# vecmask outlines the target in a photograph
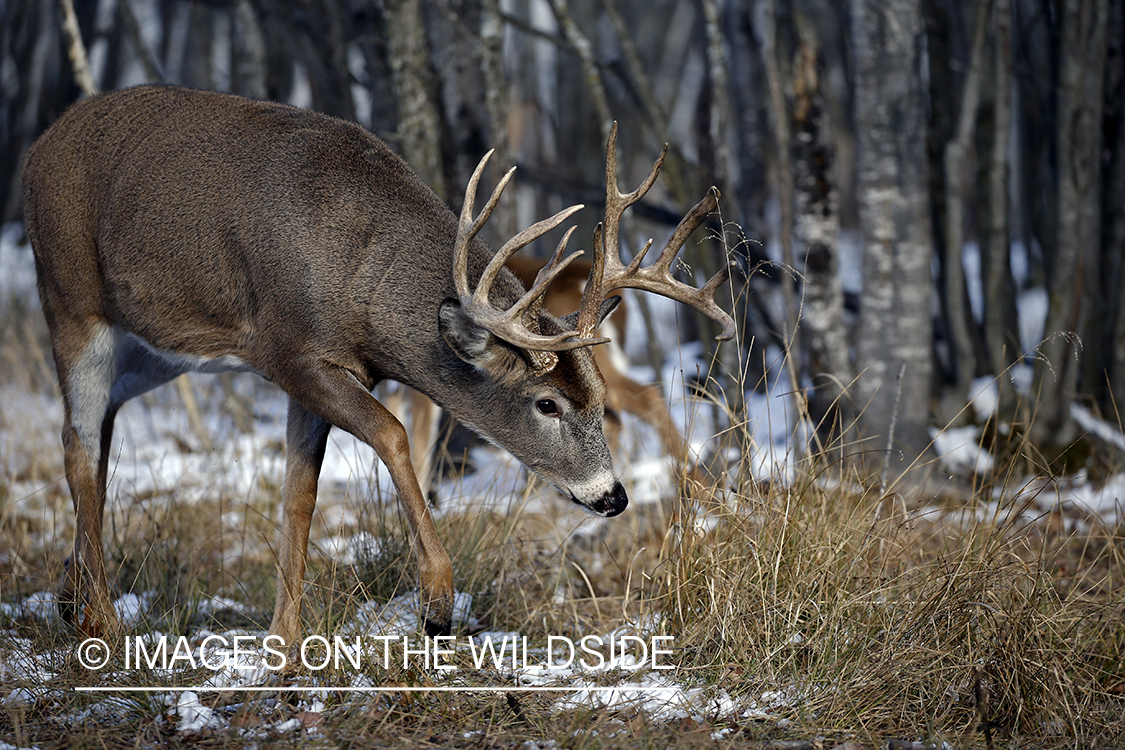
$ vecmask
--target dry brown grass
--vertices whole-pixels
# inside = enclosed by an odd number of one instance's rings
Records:
[[[244,729],[295,716],[320,730],[249,738],[232,729],[188,738],[177,733],[166,707],[142,696],[113,709],[66,688],[89,679],[67,653],[73,638],[57,624],[32,619],[0,620],[0,651],[26,637],[35,651],[62,650],[53,694],[37,703],[0,705],[0,740],[38,748],[206,745],[527,748],[764,746],[765,741],[825,739],[825,748],[850,739],[865,747],[882,746],[888,738],[970,747],[1107,747],[1125,743],[1125,528],[1048,511],[1019,512],[1018,499],[991,505],[991,482],[965,483],[935,499],[925,489],[889,496],[854,480],[827,482],[825,467],[810,463],[789,487],[750,485],[717,498],[693,496],[677,508],[642,507],[573,537],[574,516],[516,510],[442,516],[438,525],[455,561],[456,587],[474,595],[473,615],[491,630],[517,630],[529,636],[603,634],[631,620],[676,636],[676,679],[762,704],[758,714],[707,715],[653,725],[634,709],[553,709],[554,696],[478,694],[333,697],[318,716],[301,716],[293,703],[273,697],[255,698],[233,712],[232,726]],[[190,505],[176,502],[177,488],[137,498],[116,485],[105,547],[117,591],[154,591],[157,599],[139,628],[178,634],[202,627],[266,627],[272,602],[277,513],[275,487],[245,498],[217,491]],[[312,552],[307,615],[309,632],[329,632],[369,599],[386,600],[415,588],[409,538],[392,502],[348,493],[344,500],[359,519],[342,529],[318,528]],[[0,482],[0,598],[7,603],[54,585],[72,533],[58,447],[24,441],[39,462],[6,456],[7,465],[24,467]],[[0,352],[8,388],[53,396],[41,323],[6,325]],[[319,546],[326,537],[363,528],[380,541],[377,549],[344,566]],[[247,605],[250,615],[204,613],[197,603],[220,594]],[[58,434],[8,420],[0,428],[29,435]],[[426,675],[396,672],[391,678],[419,685]],[[26,311],[10,310],[8,321],[23,320]],[[767,690],[782,699],[766,707]]]

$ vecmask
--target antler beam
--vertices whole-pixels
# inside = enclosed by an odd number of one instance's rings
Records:
[[[496,252],[484,270],[474,292],[470,288],[468,273],[468,248],[494,210],[515,168],[510,169],[500,180],[480,214],[473,216],[477,186],[492,151],[483,155],[468,184],[460,217],[454,255],[454,282],[463,309],[479,325],[505,341],[533,352],[557,352],[603,343],[609,339],[597,336],[602,301],[615,289],[632,288],[655,293],[689,305],[720,323],[724,331],[716,338],[726,341],[735,335],[735,321],[714,302],[715,290],[730,278],[735,262],[731,262],[699,289],[674,279],[671,265],[689,237],[718,207],[719,191],[713,186],[704,198],[689,211],[676,228],[656,261],[648,267],[639,266],[653,243],[650,239],[627,267],[621,262],[618,237],[622,215],[628,208],[642,199],[657,179],[667,151],[667,145],[640,186],[630,193],[622,193],[617,184],[616,144],[617,124],[613,123],[607,148],[606,167],[606,209],[604,221],[594,232],[594,260],[579,309],[576,329],[546,336],[540,332],[538,317],[548,285],[583,252],[579,250],[563,258],[564,250],[575,228],[566,231],[549,264],[540,272],[530,290],[506,310],[496,309],[489,298],[494,281],[506,262],[518,251],[556,227],[584,206],[577,204],[533,225],[511,238]]]

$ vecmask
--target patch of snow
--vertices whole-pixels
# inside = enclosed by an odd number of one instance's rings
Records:
[[[145,592],[141,594],[128,593],[114,601],[114,608],[122,625],[129,627],[137,625],[141,620],[142,616],[148,609],[155,595],[155,592]]]
[[[542,500],[535,498],[524,498],[522,492],[527,483],[527,471],[518,460],[508,452],[489,445],[473,447],[469,453],[469,463],[477,470],[443,482],[436,488],[438,501],[431,512],[437,517],[450,513],[457,513],[490,511],[508,513],[527,502],[531,505],[524,510],[538,511],[543,510]]]
[[[376,560],[382,551],[382,540],[366,531],[360,531],[354,534],[342,535],[334,535],[322,540],[316,544],[315,548],[338,564],[343,565],[353,565],[360,562]]]
[[[969,402],[979,420],[984,421],[997,411],[999,404],[999,390],[996,377],[992,376],[983,376],[973,380],[969,388]]]
[[[240,602],[222,596],[214,595],[198,600],[195,604],[196,611],[202,614],[213,614],[226,611],[232,611],[249,616],[256,614],[253,609]]]
[[[199,698],[198,694],[193,691],[186,691],[179,694],[175,710],[178,717],[177,730],[182,733],[199,733],[207,729],[215,729],[223,727],[225,722],[215,713],[214,709],[202,705]]]
[[[418,593],[416,591],[401,595],[384,604],[379,602],[369,601],[360,606],[352,622],[351,630],[361,633],[374,633],[382,635],[410,635],[420,630]],[[479,621],[471,615],[472,595],[464,592],[455,592],[454,597],[452,621],[454,630],[465,629],[474,629],[479,627]]]
[[[1040,287],[1034,287],[1018,293],[1016,302],[1019,320],[1020,342],[1024,352],[1032,351],[1043,341],[1049,304],[1047,289]]]
[[[0,269],[4,269],[0,276],[0,301],[6,302],[8,298],[15,297],[37,309],[39,305],[36,289],[36,276],[33,254],[30,243],[25,240],[23,225],[19,222],[12,222],[0,226]]]
[[[301,728],[303,725],[302,721],[298,718],[293,718],[274,725],[273,730],[278,733],[287,733],[295,731]]]
[[[956,473],[968,473],[983,474],[992,470],[994,464],[992,456],[980,446],[980,428],[973,426],[958,428],[947,428],[943,430],[930,429],[934,449],[944,466],[949,470]]]
[[[1009,259],[1012,276],[1017,288],[1022,288],[1027,282],[1030,277],[1031,259],[1028,246],[1020,239],[1011,239],[1010,244]]]
[[[981,263],[981,251],[978,243],[971,241],[965,243],[962,249],[962,262],[965,284],[970,304],[971,312],[975,321],[979,323],[983,319],[984,305],[984,298]]]
[[[1125,437],[1119,427],[1098,418],[1087,408],[1076,403],[1072,403],[1070,407],[1070,414],[1080,427],[1118,449],[1125,452]]]
[[[1125,474],[1119,474],[1112,477],[1100,487],[1096,487],[1088,481],[1077,483],[1072,486],[1059,489],[1058,498],[1060,502],[1072,506],[1085,515],[1096,515],[1111,523],[1116,523],[1125,517]]]
[[[23,601],[16,603],[0,603],[0,613],[15,620],[26,619],[36,619],[46,621],[53,621],[57,615],[57,602],[55,593],[51,591],[41,591],[28,595]]]
[[[38,746],[32,746],[25,748],[20,747],[14,744],[11,744],[0,740],[0,750],[39,750]]]

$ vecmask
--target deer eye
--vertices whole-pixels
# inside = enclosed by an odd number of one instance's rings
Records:
[[[540,414],[550,417],[560,417],[560,412],[557,403],[551,399],[541,399],[536,401],[535,405]]]

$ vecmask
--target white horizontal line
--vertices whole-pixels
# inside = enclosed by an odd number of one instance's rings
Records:
[[[665,691],[667,687],[623,686],[594,686],[586,687],[564,686],[510,686],[506,687],[490,686],[473,687],[467,686],[373,687],[349,687],[251,686],[211,687],[206,686],[194,687],[105,687],[74,687],[75,692],[99,692],[104,693],[127,692],[256,692],[348,692],[371,693],[418,692],[581,692],[632,691],[645,692],[658,690]]]

